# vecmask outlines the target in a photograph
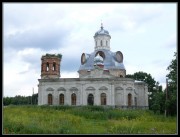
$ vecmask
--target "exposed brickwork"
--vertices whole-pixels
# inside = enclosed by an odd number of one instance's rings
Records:
[[[42,56],[41,61],[41,77],[42,79],[55,78],[59,78],[60,76],[60,63],[62,56],[61,54],[55,55],[57,54],[45,54],[47,55]]]

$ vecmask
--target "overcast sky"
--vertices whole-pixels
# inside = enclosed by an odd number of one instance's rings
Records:
[[[81,53],[92,53],[95,45],[93,35],[100,29],[101,19],[105,30],[109,31],[111,37],[110,46],[112,52],[121,51],[124,57],[124,65],[126,69],[126,74],[132,74],[136,72],[142,71],[149,74],[165,88],[166,75],[168,74],[167,68],[173,58],[174,54],[177,50],[177,3],[3,3],[3,97],[19,95],[26,96],[32,95],[33,89],[34,87],[34,93],[38,93],[38,79],[40,79],[41,71],[41,56],[47,53],[53,54],[58,53],[62,54],[61,68],[61,78],[73,78],[79,76],[77,72],[80,66]]]

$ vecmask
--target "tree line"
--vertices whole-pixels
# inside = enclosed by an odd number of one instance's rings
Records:
[[[161,84],[160,86],[159,82],[154,80],[151,75],[145,72],[140,71],[135,73],[131,75],[131,74],[126,75],[126,78],[132,78],[135,80],[143,81],[147,83],[148,85],[148,89],[149,95],[148,100],[149,98],[149,109],[153,111],[156,113],[170,115],[177,115],[177,52],[175,52],[174,55],[175,59],[173,59],[167,69],[169,72],[166,77],[167,77],[167,84],[165,89],[163,90]],[[15,105],[28,105],[32,104],[33,105],[37,105],[38,103],[38,93],[36,94],[31,95],[33,96],[26,96],[28,97],[17,95],[19,96],[11,97],[4,97],[3,99],[3,103],[4,105],[8,105],[12,104]]]
[[[37,105],[38,103],[38,93],[35,94],[31,95],[33,96],[25,96],[17,95],[14,97],[4,97],[3,100],[3,104],[4,106],[11,105]]]

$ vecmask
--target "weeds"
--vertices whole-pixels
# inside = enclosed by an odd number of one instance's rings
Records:
[[[155,114],[148,110],[130,110],[114,109],[110,107],[94,106],[81,106],[77,107],[71,106],[32,106],[10,106],[3,108],[3,133],[6,134],[177,134],[176,117],[164,117],[163,115],[159,115]]]

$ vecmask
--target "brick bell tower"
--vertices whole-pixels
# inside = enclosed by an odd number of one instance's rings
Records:
[[[41,79],[45,79],[58,78],[60,77],[60,63],[62,56],[61,54],[45,54],[47,55],[43,55],[41,58]]]

